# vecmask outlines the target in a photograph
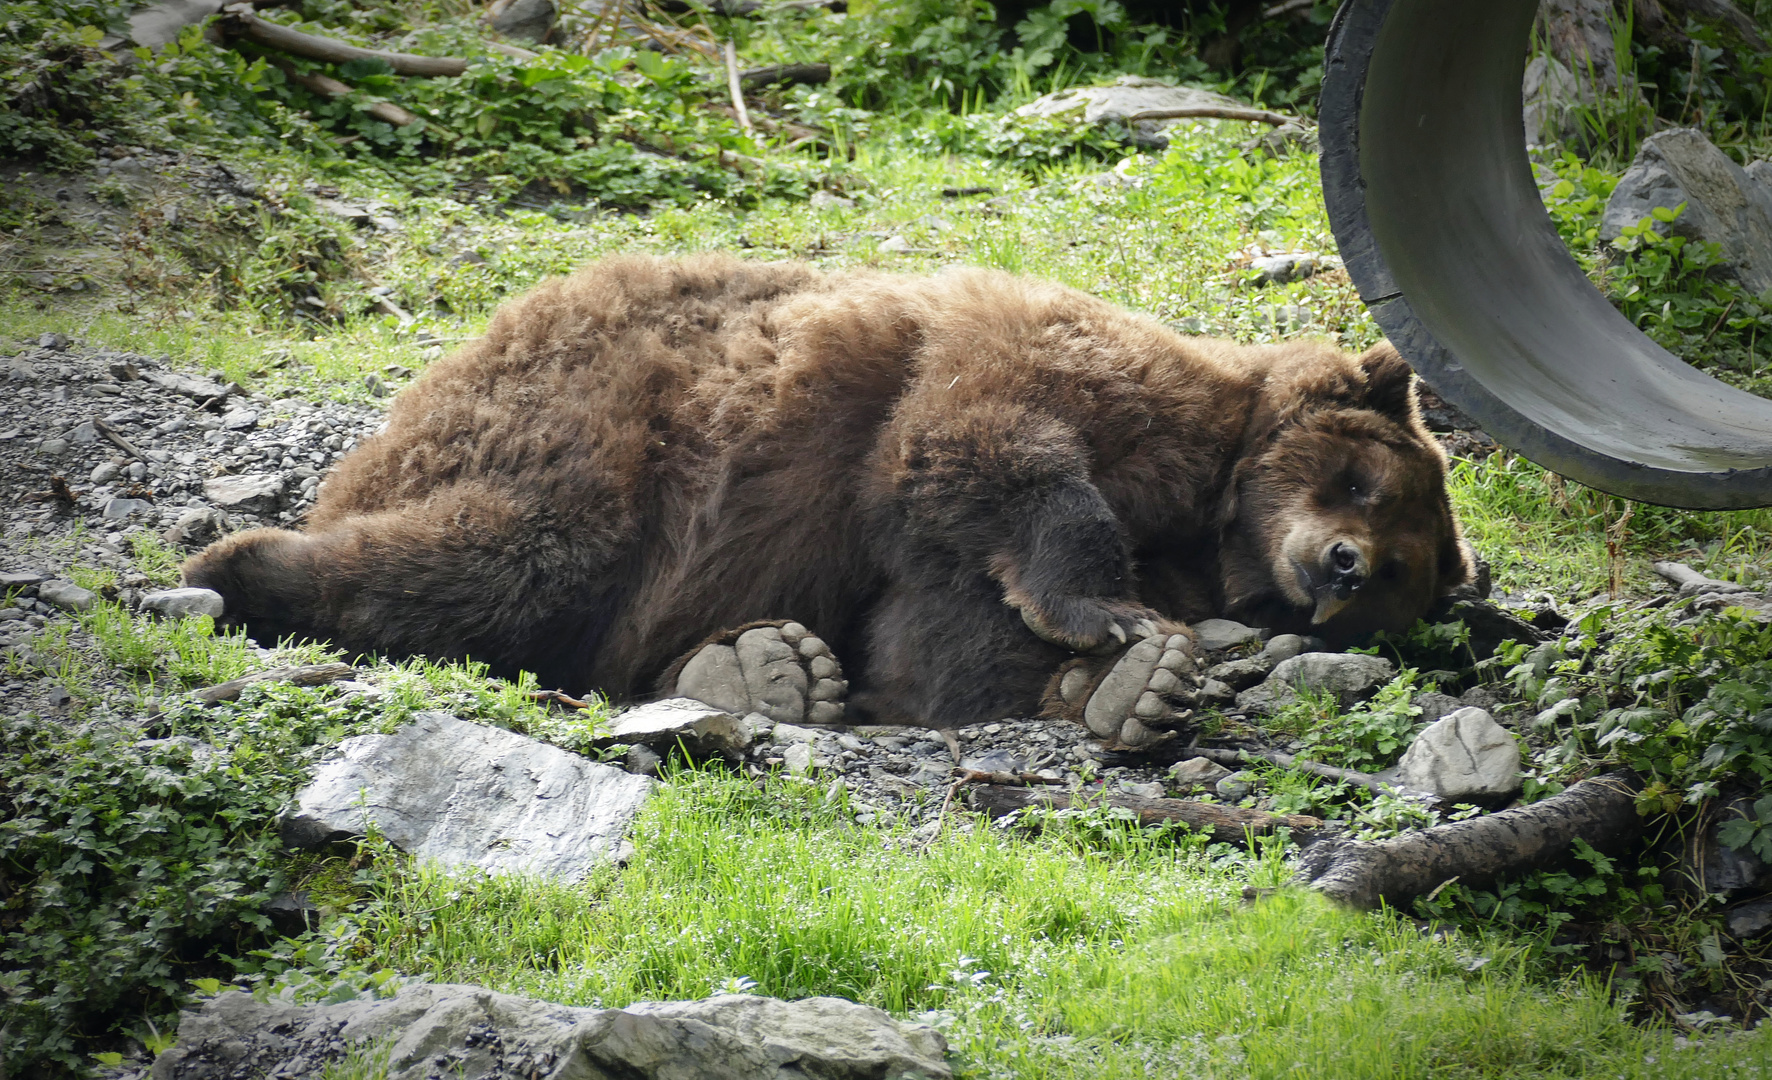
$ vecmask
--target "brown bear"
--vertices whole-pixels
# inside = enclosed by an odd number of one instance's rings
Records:
[[[1185,336],[1072,289],[975,268],[914,277],[707,257],[617,257],[541,285],[496,313],[485,335],[431,368],[394,402],[387,425],[333,470],[302,532],[259,529],[224,539],[185,563],[184,581],[222,594],[227,618],[265,640],[295,635],[389,657],[478,658],[504,674],[528,669],[546,685],[623,697],[673,691],[782,720],[830,721],[848,719],[948,727],[1012,715],[1067,716],[1127,745],[1147,745],[1186,718],[1197,686],[1183,624],[1213,615],[1342,641],[1410,624],[1471,571],[1445,489],[1445,458],[1416,415],[1410,368],[1386,345],[1355,357],[1315,342],[1253,347]]]

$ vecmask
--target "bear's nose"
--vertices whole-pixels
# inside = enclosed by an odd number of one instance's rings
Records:
[[[1365,560],[1357,548],[1344,542],[1338,542],[1329,549],[1328,556],[1329,573],[1327,582],[1338,599],[1347,599],[1362,586],[1365,580]]]

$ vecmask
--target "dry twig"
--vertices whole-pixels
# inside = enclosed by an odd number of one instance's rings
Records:
[[[1127,116],[1128,122],[1197,118],[1222,119],[1265,123],[1275,126],[1297,123],[1297,119],[1263,109],[1210,106],[1192,106],[1175,108],[1146,110]]]

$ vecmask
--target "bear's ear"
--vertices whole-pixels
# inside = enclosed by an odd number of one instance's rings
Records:
[[[1366,380],[1362,402],[1366,407],[1407,424],[1415,415],[1412,386],[1413,372],[1407,363],[1390,343],[1382,342],[1362,354],[1359,363]]]

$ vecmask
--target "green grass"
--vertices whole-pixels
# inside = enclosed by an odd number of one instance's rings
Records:
[[[832,993],[939,1022],[952,1038],[962,1076],[1097,1077],[1176,1075],[1274,1077],[1717,1077],[1758,1075],[1772,1053],[1764,1032],[1677,1049],[1672,1032],[1636,1026],[1592,979],[1544,980],[1520,945],[1502,937],[1428,936],[1394,914],[1340,911],[1309,892],[1281,887],[1290,870],[1272,854],[1245,856],[1114,826],[1031,837],[986,827],[949,831],[926,848],[903,833],[847,827],[812,786],[764,795],[750,781],[711,773],[679,772],[655,796],[636,827],[636,859],[622,872],[575,886],[382,863],[370,888],[375,899],[341,944],[358,962],[587,1006],[694,997],[737,985],[786,998]]]

